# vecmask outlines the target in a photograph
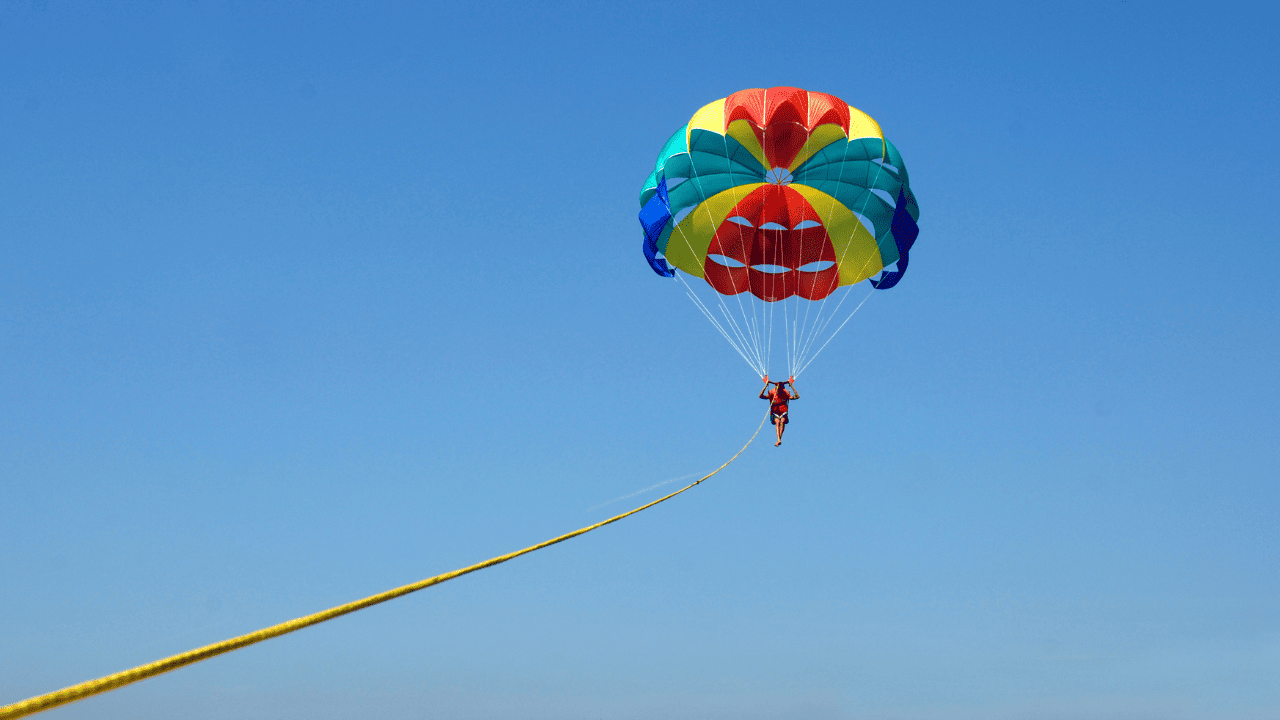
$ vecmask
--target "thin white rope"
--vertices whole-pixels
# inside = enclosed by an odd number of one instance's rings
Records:
[[[823,319],[820,315],[814,319],[813,331],[805,340],[804,346],[800,348],[800,355],[796,360],[796,364],[805,365],[805,357],[809,357],[809,350],[812,350],[815,341],[820,337],[837,313],[840,313],[840,306],[844,305],[850,291],[847,290],[841,293],[840,300],[827,318]]]
[[[752,369],[759,371],[758,365],[751,360],[746,351],[735,342],[714,317],[710,311],[689,285],[683,278],[678,275],[677,276],[685,286],[689,297],[713,325]]]
[[[807,368],[809,364],[813,362],[827,345],[833,340],[848,322],[874,293],[875,288],[862,300],[849,316],[823,344],[804,365],[800,368],[800,372]],[[795,373],[798,377],[799,372]]]
[[[716,297],[720,311],[739,337],[744,347],[749,350],[755,359],[752,363],[753,368],[759,368],[762,364],[759,358],[758,345],[750,334],[746,324],[746,318],[745,311],[742,315],[743,326],[739,327],[737,320],[732,314],[728,306],[722,300],[723,296],[713,288],[712,293]]]
[[[734,295],[736,300],[744,321],[744,325],[748,324],[748,314],[747,309],[743,306],[742,297],[744,293],[740,292]],[[756,312],[751,300],[747,299],[747,306],[752,308],[750,315],[750,324],[753,328],[755,325]],[[757,351],[757,356],[760,355],[761,340],[759,331],[757,330],[753,337]],[[739,228],[739,245],[746,251],[745,245],[742,241],[741,232]],[[750,268],[750,253],[746,252],[747,261],[746,266]],[[707,211],[709,218],[714,219],[708,207]],[[763,358],[760,363],[763,365]]]
[[[716,293],[719,306],[734,333],[742,344],[741,348],[735,346],[736,349],[753,369],[757,369],[760,363],[749,358],[747,349],[755,343],[748,340],[742,328],[739,328],[735,320],[729,314],[727,308],[718,293]],[[673,227],[673,235],[677,232],[679,232],[680,237],[685,243],[691,254],[697,256],[690,241],[678,223],[674,223],[674,216],[672,217]],[[696,168],[693,164],[691,151],[689,151],[690,172],[694,176],[685,182],[693,182],[698,180]],[[705,195],[702,191],[701,182],[694,186],[698,188],[698,195],[703,200],[698,204],[705,207],[706,199]],[[689,292],[693,292],[686,281],[685,285]],[[716,322],[708,312],[708,317],[715,324]],[[709,209],[707,209],[709,217],[711,217]],[[683,283],[683,278],[677,275]],[[669,243],[672,236],[669,236]],[[754,355],[759,353],[750,353]]]
[[[736,293],[735,298],[742,320],[742,328],[744,335],[750,338],[750,346],[757,362],[752,366],[758,370],[765,365],[761,354],[761,340],[759,331],[754,322],[754,312],[749,315],[742,303],[741,293]],[[727,143],[727,134],[723,134],[722,138],[727,166],[730,172],[730,182],[733,183],[732,162],[728,161],[729,151]],[[699,184],[699,194],[702,199],[702,205],[710,222],[715,220],[706,204],[707,198],[701,191],[701,184]],[[730,314],[727,305],[723,300],[723,296],[717,292],[717,301],[721,308],[722,313],[728,318]],[[691,171],[696,177],[697,173],[692,161],[692,148],[689,149]],[[691,254],[695,254],[691,245],[686,237],[685,239]],[[742,245],[741,230],[738,230],[740,247]],[[717,232],[719,227],[713,233]]]
[[[753,344],[748,347],[753,358],[752,367],[759,369],[762,365],[759,358],[758,345]],[[737,325],[736,318],[733,317],[725,304],[721,303],[720,308],[722,314],[728,322],[733,323],[736,329]],[[747,334],[745,329],[738,331],[743,335]],[[747,342],[744,339],[744,344]]]
[[[747,363],[753,370],[757,369],[757,365],[749,358],[747,352],[736,342],[729,335],[720,324],[702,301],[683,278],[678,275],[677,276],[685,286],[687,290],[687,294],[704,315],[729,343],[733,348]]]
[[[836,335],[870,297],[870,292],[831,335],[822,345],[816,353],[806,361],[804,357],[808,357],[808,348],[802,353],[802,370],[807,367]],[[873,195],[876,195],[872,191],[881,174],[886,169],[883,160],[877,164],[876,176],[866,185],[866,194],[860,214],[865,215],[865,210]],[[851,287],[841,299],[826,322],[822,324],[820,328],[816,328],[814,335],[814,340],[822,335],[830,324],[838,315],[839,309],[850,293]],[[869,256],[859,271],[859,276],[865,270],[871,258]],[[876,289],[873,285],[872,293]],[[812,346],[812,339],[808,347]],[[896,201],[894,207],[896,211]]]
[[[756,359],[755,363],[748,362],[753,368],[759,370],[764,364],[760,351],[760,342],[758,334],[753,334],[751,326],[746,322],[747,314],[742,305],[740,294],[736,297],[740,313],[743,319],[743,328],[738,328],[735,320],[731,317],[722,295],[716,292],[717,302],[726,318],[740,334],[750,338],[749,342],[744,339],[743,346],[750,346],[753,355]],[[714,217],[706,205],[707,198],[699,181],[697,186],[701,200],[699,204],[707,214],[708,221],[714,221]],[[691,147],[687,147],[692,180],[700,180],[692,157],[693,153]],[[685,242],[690,251],[691,255],[697,256],[688,237],[681,231],[681,237]],[[724,139],[726,159],[728,155],[727,136],[722,136]]]
[[[809,364],[803,359],[808,355],[808,351],[816,341],[829,325],[832,320],[837,316],[839,308],[847,297],[849,293],[846,291],[837,305],[835,309],[825,323],[822,323],[819,329],[818,319],[816,318],[811,336],[805,344],[801,354],[801,364],[800,373]],[[866,193],[863,204],[858,215],[866,217],[866,208],[871,199],[875,195],[872,191],[882,172],[884,172],[884,166],[880,163],[876,163],[877,168],[875,175],[865,187]],[[830,296],[825,296],[819,309],[818,317],[820,318]],[[839,263],[842,263],[846,254],[853,245],[851,241],[845,248],[841,255]],[[871,260],[870,255],[859,270],[857,275],[861,275]],[[840,173],[837,180],[837,185],[841,183],[844,170],[845,164],[842,160]],[[829,210],[834,208],[835,196],[831,194],[832,200]],[[831,338],[829,338],[823,344],[819,351],[829,343]],[[840,326],[841,329],[848,320],[847,319]],[[863,225],[861,219],[859,219],[859,225]],[[874,241],[876,238],[874,232],[872,235]],[[847,143],[845,150],[847,154]],[[847,138],[846,143],[850,142]],[[799,372],[795,373],[798,377]],[[858,307],[861,308],[861,302]],[[832,339],[836,333],[833,333]],[[854,311],[856,314],[857,308]],[[853,317],[851,313],[850,318]],[[837,332],[840,331],[838,327]],[[865,299],[862,301],[865,303]],[[807,313],[806,320],[807,322]]]
[[[765,359],[764,369],[768,371],[769,365],[773,365],[773,312],[776,308],[777,302],[769,302],[769,351]]]
[[[700,307],[703,313],[713,325],[720,331],[722,336],[728,341],[733,348],[747,363],[749,367],[755,368],[755,367],[748,355],[741,349],[739,345],[730,338],[721,328],[716,320],[704,309]],[[689,296],[694,300],[695,304],[701,305],[700,301],[694,296]]]
[[[748,365],[761,376],[766,375],[771,364],[778,309],[773,303],[758,299],[748,290],[733,295],[739,312],[734,315],[722,294],[712,288],[715,301],[724,322],[718,320],[710,307],[681,276],[677,274],[694,304]],[[786,303],[781,307],[785,356],[788,375],[797,377],[808,367],[869,299],[870,292],[839,325],[831,335],[822,339],[851,293],[851,286],[840,297],[829,314],[825,311],[833,293],[824,296],[820,303],[804,302],[804,313],[800,308],[802,297],[796,295],[790,313]],[[714,221],[693,159],[693,148],[688,147],[691,181],[697,183],[699,202],[709,221]],[[864,189],[866,193],[859,215],[865,217],[866,208],[876,193],[871,192],[884,169],[883,163],[877,163],[876,173]],[[722,138],[731,187],[733,187],[733,163],[729,158],[728,133],[723,133]],[[672,232],[677,231],[692,255],[696,255],[689,237],[675,224]],[[837,285],[839,281],[838,269],[854,245],[851,238],[837,262]],[[740,248],[747,253],[749,270],[750,251],[742,237],[742,230],[738,228]],[[842,157],[836,184],[841,185],[847,164]],[[856,275],[861,275],[873,259],[874,254],[867,257]],[[838,201],[831,195],[828,217]],[[845,154],[850,141],[846,136]],[[744,301],[742,294],[752,294]],[[858,227],[865,227],[859,218]]]
[[[753,369],[757,368],[758,363],[753,362],[745,349],[749,343],[728,313],[724,313],[734,334],[738,338],[738,342],[734,341],[716,319],[706,306],[679,273],[674,274],[685,286],[689,297],[712,324],[748,364]],[[673,235],[677,230],[692,254],[694,252],[692,246],[684,232],[674,220],[674,216],[671,218]],[[693,165],[690,151],[690,168],[694,177],[686,181],[686,183],[697,179],[696,170]],[[699,191],[699,197],[703,198],[702,202],[705,203],[705,197],[700,184],[696,185]]]
[[[711,323],[739,354],[743,356],[744,360],[747,358],[738,344],[726,333],[721,325],[705,307],[699,298],[692,294],[687,292],[686,294],[700,311]]]
[[[687,295],[695,305],[712,325],[753,370],[757,369],[757,365],[749,358],[747,353],[729,334],[720,324],[702,301],[683,278],[679,271],[672,274],[686,287]],[[697,254],[672,214],[670,221],[672,225],[672,236],[678,231],[680,236],[692,254]],[[687,149],[691,173],[694,177],[688,179],[684,182],[694,181],[697,177],[693,162],[691,149]],[[736,326],[731,321],[731,327],[743,345],[747,343]],[[700,183],[696,185],[700,197],[702,197],[702,203],[706,202]],[[664,171],[661,175],[665,186],[665,164]],[[673,238],[669,234],[668,243]],[[670,207],[668,202],[668,212]]]
[[[809,351],[817,338],[821,337],[826,328],[830,323],[831,319],[836,316],[844,302],[848,297],[851,291],[851,288],[841,293],[841,298],[833,310],[831,314],[824,322],[821,317],[821,313],[816,317],[812,332],[806,339],[805,343],[802,347],[797,362],[800,365],[804,365]]]
[[[795,295],[795,300],[792,304],[794,311],[794,321],[791,321],[791,344],[789,350],[788,370],[790,375],[794,375],[794,371],[797,367],[796,363],[799,332],[799,326],[800,298]]]
[[[812,303],[806,304],[804,323],[800,326],[799,333],[802,337],[806,337],[805,332],[808,327],[809,313],[811,309]],[[817,315],[814,320],[815,327],[825,308],[827,300],[830,296],[829,294],[823,298],[819,306]],[[837,284],[839,281],[839,269],[849,248],[853,245],[851,241],[842,253],[836,264],[837,272]],[[842,155],[842,161],[840,164],[840,170],[836,182],[837,186],[842,183],[845,166]],[[830,217],[835,205],[837,201],[835,195],[830,194],[831,201],[828,208],[827,216]],[[847,153],[847,146],[850,141],[846,133],[846,144],[845,153]],[[797,355],[797,365],[799,365],[801,356]],[[799,347],[804,348],[806,343],[801,343]],[[794,376],[799,373],[793,373]]]

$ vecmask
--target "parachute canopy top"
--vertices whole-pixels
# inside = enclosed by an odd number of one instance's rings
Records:
[[[870,279],[874,287],[885,289],[895,286],[907,268],[908,252],[918,234],[919,209],[901,156],[873,118],[832,95],[787,87],[743,90],[704,106],[664,146],[640,194],[645,257],[657,275],[672,277],[677,269],[704,280],[721,296],[746,292],[768,303],[794,297],[821,301],[840,287]],[[871,279],[895,261],[898,268]]]

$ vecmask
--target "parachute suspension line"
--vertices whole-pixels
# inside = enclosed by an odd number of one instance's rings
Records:
[[[754,365],[751,361],[738,345],[727,335],[717,322],[702,305],[701,301],[697,297],[691,293],[686,293],[709,320],[745,361],[754,369]]]
[[[789,375],[792,368],[790,363],[789,346],[789,339],[790,335],[788,325],[787,303],[785,299],[781,303],[783,335],[783,350],[784,360],[786,364],[786,369]]]
[[[762,376],[767,374],[769,350],[772,343],[772,335],[763,327],[766,314],[765,308],[751,294],[740,292],[735,294],[735,298],[745,318],[747,314],[747,308],[750,308],[751,323],[757,327],[756,333],[757,341],[757,356],[760,361],[757,373]],[[743,241],[741,227],[735,224],[739,237],[739,244],[743,252],[743,256],[747,258],[750,265],[750,252]],[[728,135],[724,134],[721,138],[728,156]],[[743,294],[748,294],[745,308],[743,304]]]
[[[790,344],[790,318],[788,309],[789,305],[785,299],[782,303],[782,313],[783,317],[782,322],[784,334],[783,339],[784,351],[787,373],[792,376],[794,368],[791,361]]]
[[[725,468],[740,456],[754,440],[768,418],[766,414],[748,441],[727,461],[691,484],[641,506],[599,522],[542,542],[532,546],[359,600],[240,636],[199,648],[97,679],[0,707],[0,720],[15,720],[97,695],[213,657],[339,617],[480,570],[500,564],[518,557],[576,537],[618,521],[666,501],[700,484]]]
[[[733,348],[748,364],[754,366],[738,343],[729,335],[693,291],[681,277],[681,282],[685,285],[687,290],[686,294],[696,306]]]
[[[832,318],[838,312],[843,303],[849,296],[851,289],[846,289],[842,294],[841,298],[835,307],[831,316],[825,319],[822,316],[822,308],[820,308],[818,313],[814,320],[814,324],[806,338],[804,344],[801,349],[797,362],[802,367],[806,365],[805,359],[816,338],[820,337]]]
[[[800,301],[798,296],[793,296],[792,306],[794,310],[794,319],[791,323],[791,336],[789,350],[788,369],[790,375],[794,376],[797,368],[796,361],[798,354],[799,328]]]
[[[804,331],[800,326],[800,309],[808,310],[812,302],[802,302],[798,299],[795,300],[795,322],[792,326],[791,339],[791,370],[800,369],[796,362],[800,360],[800,338],[805,336],[800,333]]]
[[[718,314],[678,273],[687,293],[699,310],[753,370],[759,375],[766,375],[772,362],[772,351],[780,313],[788,376],[799,376],[870,298],[865,296],[829,337],[826,333],[840,313],[852,290],[846,287],[828,313],[828,304],[835,293],[830,293],[819,302],[802,302],[798,295],[779,309],[772,303],[749,296],[744,301],[743,292],[734,293],[738,311],[734,313],[723,294],[713,291]],[[859,214],[859,227],[868,230],[873,237],[884,228],[867,227],[865,212],[875,193],[871,192],[886,169],[883,162],[878,162],[874,175],[868,167],[864,179],[869,176]],[[708,221],[714,222],[697,169],[691,158],[688,182],[696,182],[699,211],[706,214]],[[696,257],[690,237],[677,225],[671,229]],[[837,266],[842,265],[853,246],[852,242],[846,245],[837,261]],[[850,163],[841,162],[836,182],[840,185]],[[721,135],[725,158],[731,157],[727,135]],[[855,276],[860,276],[874,258],[874,254],[868,257]],[[731,160],[727,169],[733,183],[734,168]],[[832,195],[828,214],[838,201]],[[805,181],[802,174],[795,181]],[[669,242],[677,239],[669,235]]]
[[[793,375],[798,376],[803,368],[802,362],[804,354],[811,342],[810,335],[816,334],[816,329],[830,294],[824,297],[819,305],[812,329],[808,322],[812,303],[806,304],[803,322],[800,323],[797,332],[797,342],[794,355],[795,371]],[[852,242],[846,245],[836,263],[837,269],[841,266]],[[839,173],[836,180],[837,186],[843,182],[843,175],[846,163],[841,162]],[[831,195],[828,211],[828,217],[833,213],[836,202],[835,196]],[[797,306],[797,320],[799,323],[799,310]],[[847,154],[847,145],[845,150]]]
[[[692,298],[712,323],[720,330],[753,370],[757,370],[762,363],[757,359],[752,359],[751,355],[757,358],[759,354],[755,351],[756,345],[749,337],[749,333],[740,328],[737,322],[731,315],[721,296],[717,293],[717,302],[727,324],[737,338],[740,345],[731,340],[713,316],[681,275],[677,273],[676,277],[681,279]],[[692,253],[693,247],[681,229],[680,235]],[[675,232],[679,228],[673,228],[673,237]],[[745,311],[743,315],[745,325]]]
[[[796,359],[798,355],[798,348],[800,333],[800,324],[801,304],[798,299],[794,299],[792,303],[792,309],[790,321],[791,329],[789,369],[793,371],[796,369]]]
[[[872,291],[860,302],[850,314],[827,339],[813,356],[802,364],[802,369],[807,368],[808,364],[817,356],[862,306],[869,298],[874,291],[874,286]],[[877,163],[876,175],[869,182],[860,214],[865,215],[866,208],[874,193],[870,192],[884,171],[884,163]],[[840,308],[849,295],[851,288],[843,296],[831,315],[815,333],[814,340],[824,332],[831,322],[838,314]],[[871,258],[868,258],[859,270],[859,276],[865,270]],[[810,341],[811,348],[814,341]]]
[[[734,349],[753,369],[757,369],[757,365],[751,360],[738,343],[734,341],[715,318],[702,301],[683,278],[678,274],[675,276],[680,279],[687,289],[687,296],[690,298],[703,314],[729,343]]]
[[[799,327],[798,333],[798,345],[796,351],[797,375],[801,367],[804,353],[808,346],[811,337],[817,329],[830,294],[827,294],[818,305],[818,309],[813,318],[813,326],[810,325],[810,313],[813,304],[806,305],[804,318]],[[837,178],[837,184],[842,183],[845,164],[841,163],[840,173]],[[828,210],[829,214],[836,202],[833,195]],[[837,266],[844,260],[844,253],[837,260]],[[846,253],[849,246],[846,246]]]
[[[789,376],[794,376],[796,368],[796,356],[795,349],[799,307],[799,296],[793,296],[789,304],[784,301],[783,309],[784,321],[784,342],[786,347],[787,361],[787,369]],[[793,313],[797,319],[793,322],[792,317]],[[789,307],[794,309],[794,313],[789,311]]]
[[[824,322],[820,322],[830,295],[823,298],[813,325],[803,343],[798,362],[800,366],[795,375],[799,375],[818,354],[809,357],[809,351],[817,340],[837,315],[841,306],[850,293],[851,289],[845,291],[830,316]],[[866,206],[874,195],[872,190],[884,169],[883,164],[877,163],[876,174],[867,185],[865,198],[859,213],[859,223],[862,223],[861,217],[865,217]],[[820,353],[871,295],[868,295],[838,327],[836,331],[825,340],[817,352]],[[853,244],[849,243],[841,254],[838,264],[843,262],[846,254]],[[841,163],[841,167],[837,182],[842,182],[845,163]],[[863,273],[871,259],[870,256],[859,270],[858,275]],[[869,228],[874,238],[878,229]],[[830,208],[834,209],[835,199],[833,195]],[[806,326],[809,315],[806,311]]]
[[[757,362],[753,367],[759,376],[767,373],[767,361],[762,356],[760,348],[760,334],[757,330],[756,336],[755,349],[755,354]],[[728,135],[724,133],[721,137],[724,150],[724,157],[729,158],[730,156],[728,141]],[[736,182],[733,176],[733,164],[730,160],[726,165],[730,178],[730,187],[736,187]],[[739,293],[736,299],[743,317],[744,325],[747,326],[746,311],[742,304],[742,300]],[[717,292],[717,298],[721,303],[723,312],[727,315],[727,306],[724,305],[722,296]],[[706,207],[706,211],[710,220],[714,220],[710,213],[710,209]],[[692,157],[692,148],[689,148],[691,162],[689,163],[693,168]],[[739,227],[739,244],[742,245],[741,230]],[[704,194],[700,192],[705,203],[706,199]],[[753,311],[752,316],[752,321],[754,322],[755,313]],[[699,187],[701,191],[701,185]]]
[[[758,331],[752,334],[753,342],[752,353],[755,360],[753,366],[758,374],[763,374],[765,368]],[[748,314],[744,307],[742,320],[744,328],[751,328],[753,325],[752,319]],[[728,316],[727,307],[721,310]],[[741,298],[737,298],[740,305],[741,303]]]
[[[830,315],[823,319],[821,313],[821,308],[817,317],[815,317],[815,323],[805,345],[802,350],[801,355],[798,361],[803,367],[809,365],[805,360],[809,351],[817,338],[821,337],[830,323],[838,314],[840,309],[851,293],[853,288],[849,288],[843,292],[839,301]],[[860,271],[865,268],[865,266]]]
[[[768,355],[765,355],[764,360],[765,360],[764,369],[768,371],[769,365],[773,365],[773,313],[776,302],[769,302],[769,328]]]
[[[800,365],[800,349],[802,345],[801,339],[808,324],[809,313],[812,307],[812,302],[805,303],[804,322],[800,321],[800,304],[798,298],[795,303],[795,323],[793,327],[793,333],[789,373],[792,377],[799,375]],[[826,217],[830,217],[836,202],[833,195],[828,209]],[[842,181],[844,169],[844,163],[840,163],[840,172],[837,178],[837,186]],[[803,182],[808,177],[802,175],[794,179],[798,182]],[[837,283],[838,281],[838,268],[843,256],[837,260]],[[820,305],[819,316],[822,311]],[[807,123],[810,118],[805,118]]]
[[[796,295],[795,308],[795,323],[793,328],[792,346],[789,373],[792,377],[800,375],[800,357],[801,339],[808,320],[809,312],[812,307],[812,302],[803,303],[805,311],[803,324],[800,320],[800,301]],[[835,204],[835,200],[833,195],[826,217],[830,217]],[[837,186],[842,180],[845,164],[841,163],[840,173],[837,178]],[[807,177],[807,170],[806,175],[795,179],[802,183]],[[839,262],[837,262],[837,281],[838,283]]]
[[[801,339],[798,346],[796,362],[799,363],[800,356],[805,345],[804,339],[808,337],[806,330],[809,326],[809,317],[813,302],[805,304],[804,318],[799,327],[798,334]],[[821,316],[822,309],[826,302],[826,298],[824,298],[818,309],[817,317]],[[799,311],[797,307],[797,317],[799,317]]]
[[[756,361],[753,365],[758,374],[764,375],[766,366],[762,344],[761,330],[756,321],[756,314],[753,309],[749,315],[743,304],[740,292],[735,297],[743,323],[744,333],[750,337],[751,341],[752,352]],[[702,190],[700,181],[698,185],[699,195],[702,199],[701,205],[711,225],[715,225],[713,216],[710,209],[706,204],[707,198]],[[717,300],[721,306],[722,313],[729,319],[729,312],[721,294],[716,292]],[[692,161],[693,149],[689,147],[691,172],[697,180],[697,172],[696,167]],[[727,135],[722,139],[725,149],[725,155],[728,156]],[[739,240],[741,243],[741,234],[739,230]],[[689,245],[691,252],[693,246]],[[698,253],[694,252],[695,258]]]
[[[761,369],[760,375],[764,374],[765,365],[763,357],[761,334],[756,322],[757,313],[752,300],[748,299],[746,308],[743,305],[742,293],[739,293],[734,296],[744,319],[744,326],[752,327],[755,331],[753,336],[755,353],[758,365]],[[748,313],[747,306],[751,308],[749,315]],[[746,319],[750,317],[749,323]]]
[[[759,344],[750,333],[750,328],[747,322],[746,312],[742,310],[742,329],[739,328],[737,319],[732,315],[728,306],[724,303],[723,298],[719,293],[715,293],[719,308],[728,323],[735,329],[743,344],[750,352],[751,357],[748,361],[749,365],[758,372],[761,372],[762,363],[760,359]],[[738,303],[741,307],[741,299]]]
[[[758,374],[764,375],[764,362],[759,333],[753,331],[753,322],[748,322],[748,316],[740,297],[736,297],[743,322],[741,328],[731,314],[720,293],[715,293],[717,303],[728,325],[732,328],[741,343],[741,347],[734,347]],[[695,182],[701,202],[699,204],[707,214],[709,221],[715,221],[706,205],[707,199],[703,191],[696,167],[692,161],[692,151],[690,147],[690,178],[685,182]],[[675,222],[673,217],[672,235],[668,239],[669,243],[677,231],[694,257],[698,255],[688,238]],[[705,309],[705,304],[698,303],[714,324],[718,324]],[[692,289],[685,283],[686,288],[693,294]],[[727,155],[727,140],[725,140],[726,151]]]
[[[813,361],[840,331],[874,293],[874,287],[864,298],[853,311],[840,325],[814,354],[804,364],[796,374],[809,366]],[[849,291],[845,291],[847,296]],[[838,312],[838,305],[836,309]],[[833,311],[833,318],[835,314]]]

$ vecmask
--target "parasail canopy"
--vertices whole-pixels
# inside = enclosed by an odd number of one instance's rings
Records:
[[[840,287],[867,280],[897,261],[897,270],[872,283],[881,288],[893,287],[906,269],[907,253],[918,232],[919,209],[901,156],[873,118],[832,95],[787,87],[743,90],[704,106],[667,141],[642,189],[640,220],[645,232],[644,254],[658,275],[672,276],[672,267],[702,279],[723,296],[747,292],[768,303],[795,296],[820,301]]]

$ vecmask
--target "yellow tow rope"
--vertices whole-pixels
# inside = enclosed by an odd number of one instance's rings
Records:
[[[570,539],[615,522],[665,501],[690,489],[716,474],[735,460],[754,440],[764,423],[764,419],[746,444],[725,463],[693,483],[651,502],[603,521],[507,554],[323,611],[169,657],[161,660],[1,707],[0,720],[10,720],[24,717],[103,693],[228,652],[366,608],[515,558]]]

